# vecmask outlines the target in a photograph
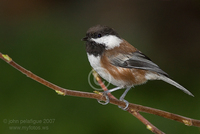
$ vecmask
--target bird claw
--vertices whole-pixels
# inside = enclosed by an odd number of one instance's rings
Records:
[[[108,95],[108,93],[112,92],[112,90],[115,90],[113,91],[118,90],[119,87],[116,88],[111,90],[108,90],[103,92],[103,96],[105,96],[106,100],[105,102],[100,101],[102,100],[97,100],[98,102],[99,103],[103,105],[107,105],[110,101]],[[124,99],[124,98],[126,94],[130,89],[129,87],[123,94],[120,98],[119,100],[122,101],[126,103],[126,106],[125,107],[117,106],[120,108],[125,111],[127,111],[128,105],[129,107],[129,102]]]
[[[103,97],[104,95],[106,97],[106,101],[104,102],[100,101],[102,100],[97,100],[98,102],[99,103],[103,105],[107,105],[110,101],[106,91],[104,92],[103,93]]]
[[[127,111],[128,105],[129,107],[129,102],[124,99],[120,99],[120,101],[122,101],[126,103],[126,106],[124,108],[120,106],[117,106],[120,108],[125,111]]]

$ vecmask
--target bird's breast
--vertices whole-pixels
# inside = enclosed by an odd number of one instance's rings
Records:
[[[88,59],[90,63],[90,64],[93,68],[101,77],[109,82],[114,85],[122,87],[132,86],[142,84],[147,81],[145,77],[146,70],[135,69],[131,69],[127,68],[117,67],[111,64],[110,63],[107,58],[108,57],[102,56],[103,57],[97,56],[96,56],[88,54]]]
[[[145,83],[147,80],[145,76],[147,72],[146,70],[137,69],[131,68],[125,68],[116,66],[111,64],[108,58],[106,57],[108,56],[103,55],[101,58],[100,63],[101,61],[101,67],[105,69],[112,77],[117,83],[113,84],[118,86],[120,85],[125,87],[137,85]]]
[[[110,74],[106,68],[102,67],[101,61],[101,57],[99,56],[95,56],[90,54],[86,54],[88,55],[88,59],[90,63],[90,64],[95,71],[104,79],[108,81],[108,82],[113,84],[114,85],[119,86],[120,81],[119,83],[119,81],[114,79]]]

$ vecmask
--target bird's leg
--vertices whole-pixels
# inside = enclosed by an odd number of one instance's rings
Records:
[[[131,88],[132,87],[128,87],[121,96],[119,100],[125,102],[126,104],[126,106],[124,108],[119,106],[117,106],[123,110],[126,110],[128,108],[129,104],[129,102],[124,99],[126,95]]]
[[[105,105],[109,103],[110,101],[109,100],[108,93],[110,93],[117,90],[122,89],[122,87],[117,87],[112,89],[111,89],[103,92],[103,96],[107,97],[106,98],[106,101],[105,102],[101,102],[99,99],[98,101],[100,104]]]

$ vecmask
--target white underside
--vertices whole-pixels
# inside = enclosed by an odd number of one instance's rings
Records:
[[[148,80],[156,80],[161,78],[159,78],[160,76],[154,73],[148,72],[150,73],[146,73],[145,76],[145,78]]]
[[[97,73],[104,79],[110,83],[116,86],[121,87],[125,87],[126,85],[126,83],[122,81],[117,80],[112,77],[107,70],[102,67],[100,62],[100,58],[99,56],[95,57],[94,55],[89,55],[87,52],[89,63],[90,61],[90,64]]]

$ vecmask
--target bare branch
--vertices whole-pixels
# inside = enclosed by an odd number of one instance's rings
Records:
[[[159,130],[155,127],[143,117],[139,114],[139,112],[143,112],[152,114],[160,116],[183,123],[188,126],[195,126],[200,127],[200,120],[197,120],[189,118],[175,114],[160,110],[148,107],[130,103],[128,108],[128,112],[135,116],[137,118],[144,123],[147,127],[149,129],[153,132],[159,134],[163,134],[163,132]],[[44,79],[36,75],[22,67],[16,63],[7,55],[0,53],[0,58],[2,59],[15,68],[32,79],[54,90],[59,94],[64,95],[64,96],[67,95],[81,97],[96,99],[103,101],[107,100],[106,99],[102,94],[103,93],[92,93],[77,91],[66,89],[65,89],[47,81]],[[116,105],[123,107],[124,107],[127,105],[123,102],[118,100],[114,97],[115,96],[109,95],[110,99],[110,103]]]
[[[163,132],[156,127],[152,124],[139,113],[139,111],[136,111],[132,109],[128,109],[127,112],[128,112],[134,116],[138,119],[144,124],[146,125],[147,129],[148,129],[156,134],[164,134],[164,132]],[[105,86],[97,72],[93,70],[93,74],[95,78],[103,90],[106,91],[108,90],[106,86]],[[108,93],[109,98],[118,99],[115,97],[110,93]]]

